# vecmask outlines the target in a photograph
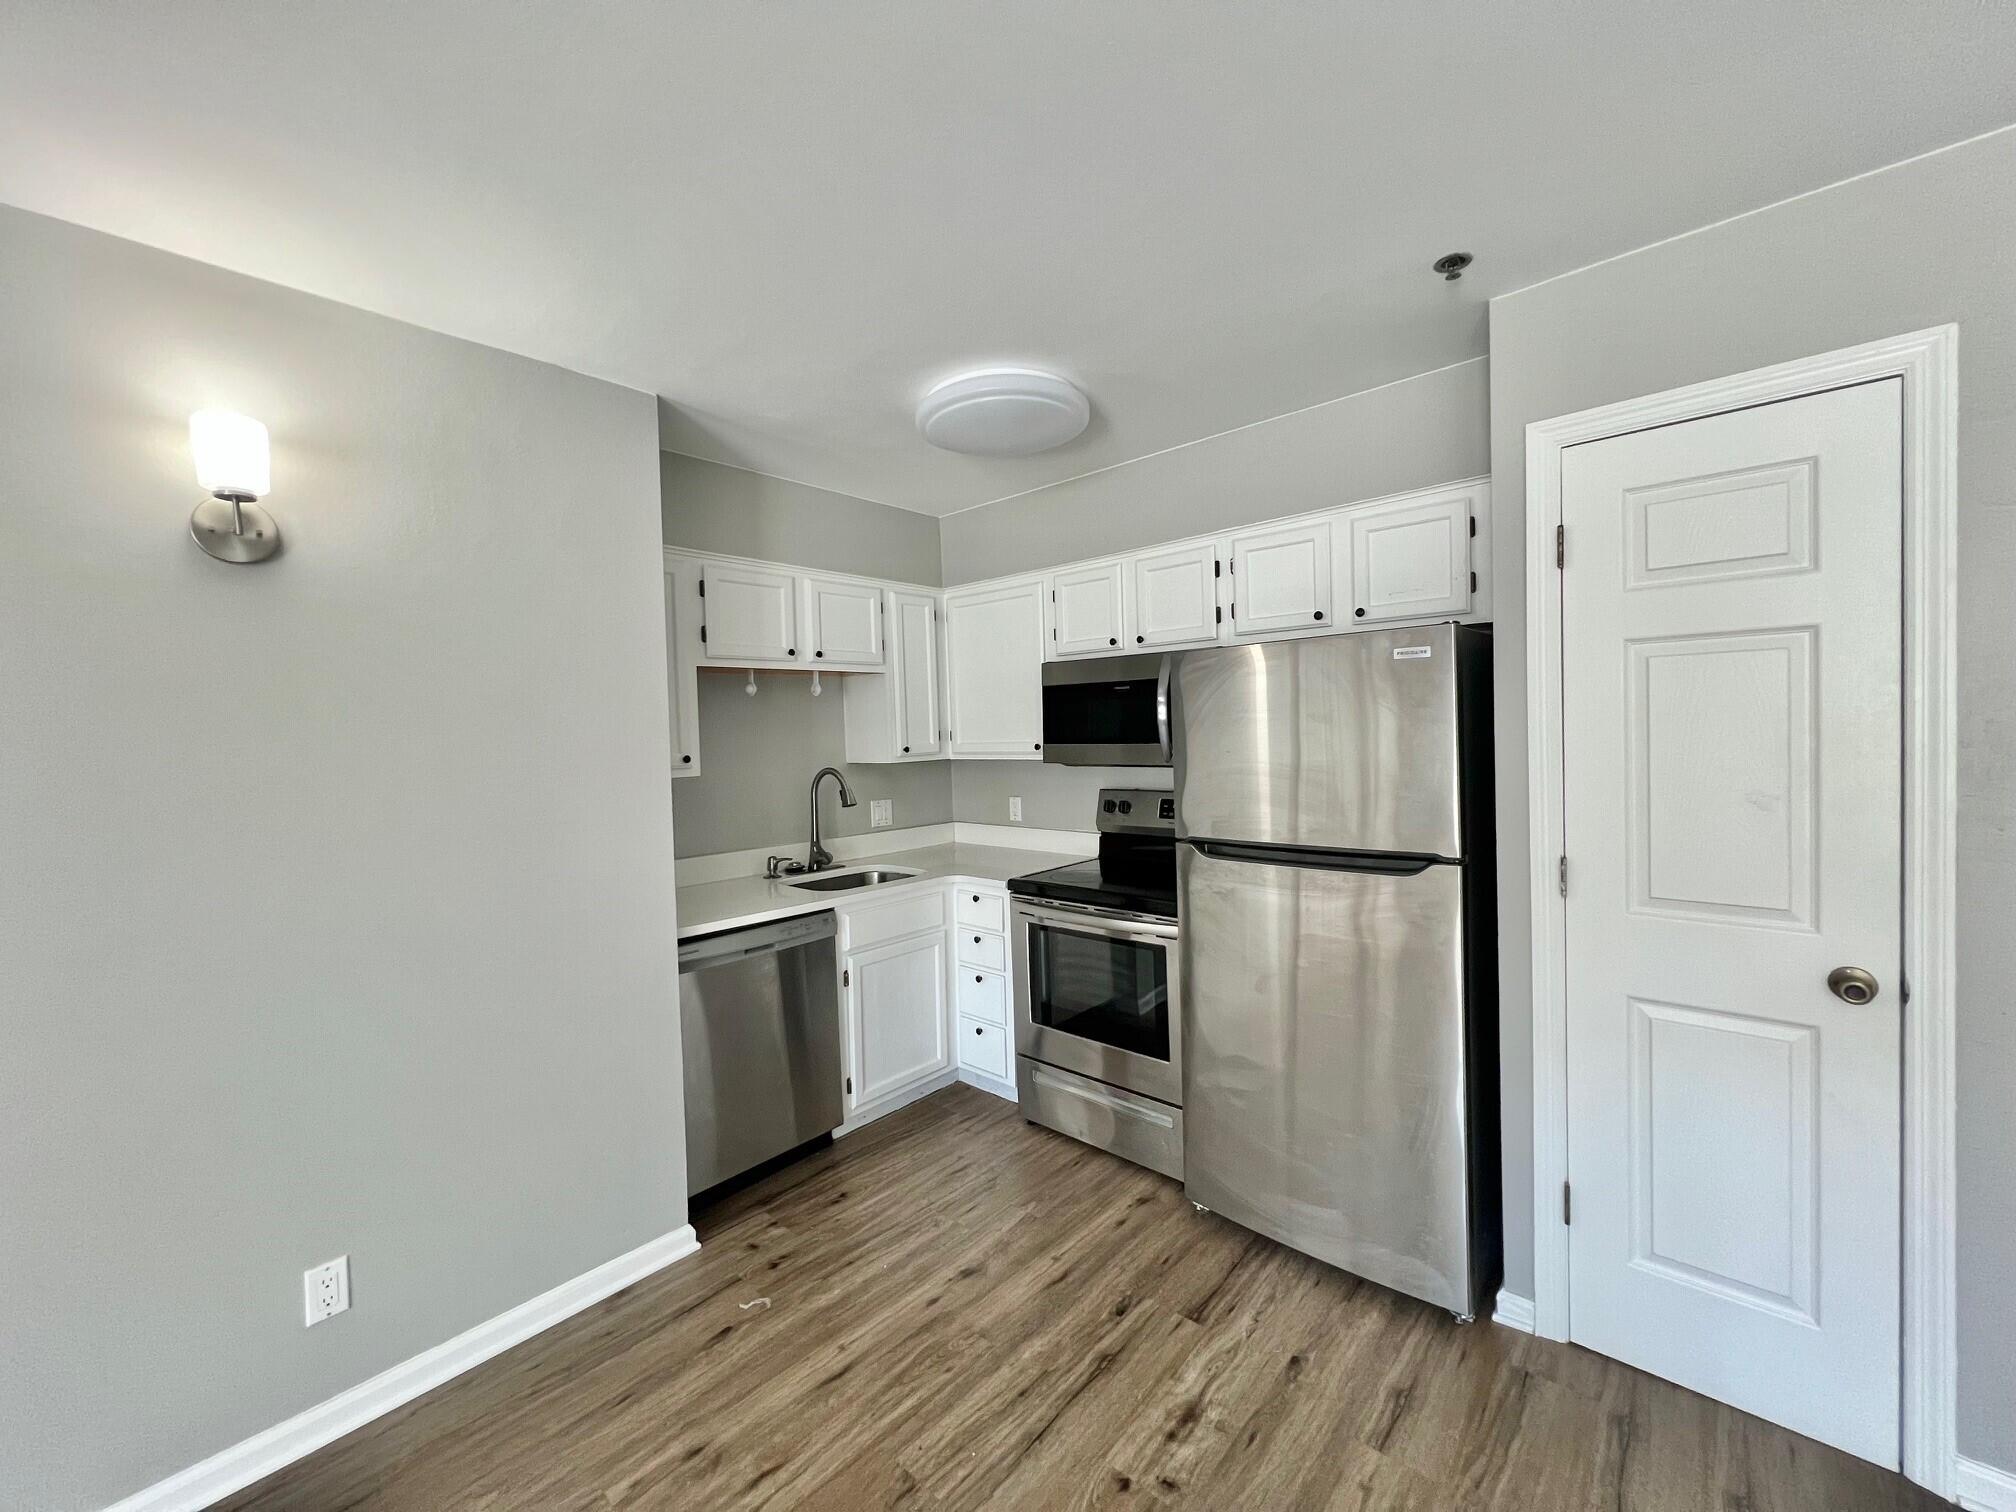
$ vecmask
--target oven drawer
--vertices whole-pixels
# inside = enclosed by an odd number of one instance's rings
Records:
[[[956,892],[955,918],[962,926],[1000,933],[1006,930],[1006,899],[1002,895],[974,892],[969,888]]]
[[[959,1060],[962,1066],[1004,1080],[1010,1076],[1006,1030],[1000,1026],[962,1017],[958,1024]]]
[[[963,964],[993,971],[1005,971],[1007,966],[1007,947],[1005,938],[999,934],[983,933],[962,927],[956,933],[956,959]]]
[[[1183,1177],[1183,1110],[1023,1057],[1018,1062],[1018,1103],[1025,1118],[1180,1181]]]
[[[960,1014],[1000,1026],[1005,1031],[1009,1023],[1007,1001],[1006,979],[997,973],[977,971],[962,966],[955,972],[955,1004]]]

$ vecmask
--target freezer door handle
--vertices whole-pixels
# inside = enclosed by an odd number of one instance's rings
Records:
[[[1200,855],[1224,861],[1395,876],[1416,876],[1437,865],[1450,864],[1449,858],[1329,849],[1295,848],[1210,840],[1186,840]]]

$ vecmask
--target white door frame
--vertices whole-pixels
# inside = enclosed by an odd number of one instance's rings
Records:
[[[1956,1465],[1956,1208],[1954,930],[1956,819],[1955,576],[1957,532],[1957,325],[1948,325],[1530,424],[1526,432],[1527,673],[1533,1034],[1535,1332],[1559,1340],[1570,1336],[1569,1248],[1559,1195],[1567,1175],[1566,909],[1557,874],[1563,845],[1561,575],[1555,564],[1563,449],[1590,441],[1882,378],[1903,379],[1904,848],[1903,964],[1910,998],[1903,1033],[1901,1463],[1909,1479],[1950,1498]]]

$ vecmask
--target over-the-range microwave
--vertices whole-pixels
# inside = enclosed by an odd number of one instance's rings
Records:
[[[1169,700],[1170,654],[1152,653],[1044,663],[1043,668],[1042,710],[1043,760],[1050,763],[1087,766],[1170,766]]]

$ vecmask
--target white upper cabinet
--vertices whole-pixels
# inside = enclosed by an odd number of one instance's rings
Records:
[[[1405,500],[1353,510],[1347,515],[1351,623],[1361,625],[1391,620],[1463,614],[1471,608],[1473,588],[1471,558],[1473,492],[1467,490],[1409,502]]]
[[[667,664],[670,683],[668,700],[671,738],[671,776],[676,777],[697,775],[700,770],[696,669],[689,645],[697,641],[700,620],[699,563],[684,557],[667,562],[664,575]]]
[[[798,663],[797,577],[790,573],[710,561],[703,565],[704,623],[702,653],[706,661],[739,665],[769,662]]]
[[[1043,661],[1045,584],[1042,579],[1029,579],[972,590],[956,590],[945,595],[946,652],[950,751],[953,756],[1041,758],[1041,666]]]
[[[1234,635],[1242,638],[1336,628],[1332,602],[1332,525],[1327,518],[1241,534],[1230,537],[1232,621]]]
[[[883,661],[883,590],[879,585],[808,576],[802,580],[802,634],[806,643],[800,659],[830,666],[880,666]]]
[[[1117,561],[1058,571],[1050,580],[1053,656],[1116,655],[1122,644],[1124,563]]]
[[[899,755],[913,758],[942,755],[944,747],[936,598],[931,595],[892,590],[888,596],[888,605],[895,714],[895,738]]]
[[[1205,543],[1144,553],[1132,559],[1128,624],[1132,632],[1127,644],[1143,650],[1213,644],[1219,636],[1219,615],[1217,585],[1219,557],[1215,543]]]

